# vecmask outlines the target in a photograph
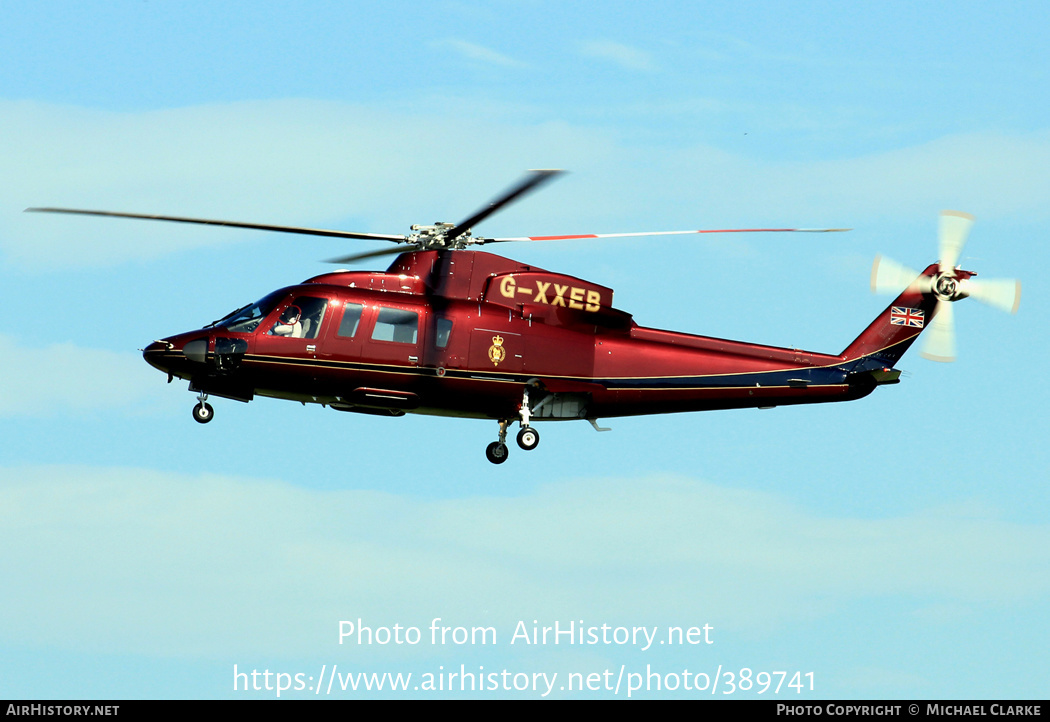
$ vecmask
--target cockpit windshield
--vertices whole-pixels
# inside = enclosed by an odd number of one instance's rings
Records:
[[[232,332],[245,333],[252,333],[260,323],[287,294],[283,289],[272,293],[255,303],[241,308],[212,323],[208,327],[220,327]]]

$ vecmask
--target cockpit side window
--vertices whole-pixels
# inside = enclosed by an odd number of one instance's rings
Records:
[[[290,304],[281,314],[277,321],[268,333],[271,335],[295,338],[315,339],[318,335],[327,305],[327,299],[305,296],[301,296],[293,299]]]
[[[213,327],[220,327],[232,332],[243,333],[250,333],[255,331],[259,324],[277,305],[285,296],[284,290],[271,293],[256,303],[244,307],[233,312],[209,325]]]

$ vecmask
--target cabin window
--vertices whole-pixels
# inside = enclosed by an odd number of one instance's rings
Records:
[[[326,299],[311,297],[295,297],[290,305],[283,310],[275,325],[269,331],[269,335],[297,338],[313,339],[317,337],[328,301]]]
[[[446,348],[448,343],[453,324],[451,320],[444,318],[437,318],[436,325],[435,346],[440,349]]]
[[[378,315],[372,335],[373,340],[413,344],[417,342],[418,332],[418,312],[392,308],[380,307]]]
[[[355,336],[360,322],[363,309],[363,304],[346,302],[342,319],[338,330],[337,335],[341,337],[351,338]]]

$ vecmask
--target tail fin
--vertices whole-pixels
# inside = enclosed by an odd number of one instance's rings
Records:
[[[923,293],[919,281],[924,277],[932,277],[937,274],[938,264],[932,264],[901,293],[841,354],[849,362],[856,362],[855,370],[882,368],[892,368],[933,319],[938,299],[933,293]]]

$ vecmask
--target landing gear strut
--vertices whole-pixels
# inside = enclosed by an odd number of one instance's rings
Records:
[[[529,399],[529,389],[527,385],[523,393],[523,399],[519,409],[520,421],[520,429],[516,437],[517,444],[522,449],[528,451],[534,449],[538,446],[540,438],[538,432],[530,426],[532,411]],[[508,419],[500,419],[499,424],[499,436],[498,441],[490,443],[486,449],[486,456],[491,463],[500,464],[507,460],[509,452],[506,442],[508,428],[512,422]]]
[[[206,402],[208,395],[202,392],[197,396],[199,403],[193,407],[192,414],[195,421],[202,424],[210,422],[214,416],[214,411],[211,405]]]
[[[517,435],[516,440],[520,448],[524,450],[530,450],[535,449],[539,442],[539,435],[537,431],[530,426],[530,422],[532,410],[530,405],[529,394],[529,387],[526,386],[523,393],[523,400],[519,411],[520,417],[520,430]]]

